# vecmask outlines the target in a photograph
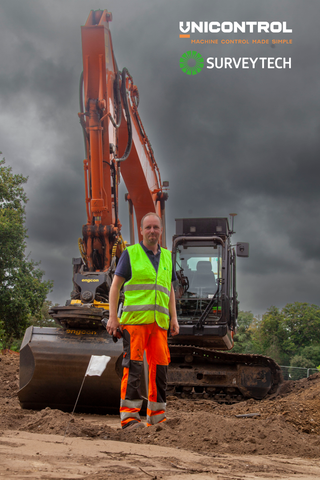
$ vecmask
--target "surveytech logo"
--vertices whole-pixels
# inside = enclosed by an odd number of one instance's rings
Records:
[[[199,73],[202,69],[204,65],[204,60],[200,53],[199,53],[195,51],[188,51],[182,55],[180,59],[180,67],[182,71],[188,75],[195,75]]]
[[[231,57],[207,57],[206,62],[206,68],[211,70],[214,69],[218,70],[223,69],[256,69],[258,66],[262,69],[291,69],[291,57],[237,57],[239,58]],[[204,66],[205,62],[201,54],[195,51],[187,51],[180,57],[180,67],[182,71],[188,75],[195,75],[201,72]]]

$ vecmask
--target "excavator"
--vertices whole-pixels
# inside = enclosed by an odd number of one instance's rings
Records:
[[[113,15],[106,10],[91,11],[85,25],[81,27],[83,64],[79,92],[80,106],[79,119],[83,133],[86,157],[83,163],[87,222],[83,227],[79,244],[80,256],[73,259],[73,290],[65,305],[52,307],[50,313],[57,324],[56,328],[31,326],[26,330],[20,351],[20,386],[18,397],[23,408],[40,409],[47,407],[70,411],[77,400],[77,410],[84,412],[117,412],[119,407],[122,370],[122,339],[109,336],[104,326],[109,316],[108,296],[117,263],[126,245],[121,234],[118,191],[121,176],[128,191],[125,198],[128,204],[130,235],[130,245],[141,239],[138,227],[145,213],[156,212],[162,220],[163,228],[161,247],[166,248],[165,207],[168,196],[168,182],[162,182],[160,172],[138,111],[139,93],[127,68],[119,70],[115,59],[109,25]],[[171,362],[168,372],[168,393],[184,397],[199,398],[212,398],[220,402],[231,403],[247,398],[260,399],[276,391],[281,382],[281,370],[271,358],[255,355],[228,354],[232,350],[238,310],[236,286],[236,257],[248,257],[248,243],[231,244],[233,217],[231,229],[228,218],[184,218],[176,220],[176,232],[173,238],[172,255],[177,275],[175,289],[180,335],[168,338]],[[110,359],[102,375],[84,377],[91,355],[108,355]],[[141,393],[145,395],[148,379],[146,363]],[[122,292],[119,302],[119,317],[124,299]],[[76,399],[82,384],[81,395]]]

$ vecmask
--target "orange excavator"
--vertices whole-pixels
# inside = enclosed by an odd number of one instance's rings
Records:
[[[83,71],[80,82],[80,122],[83,132],[86,156],[84,167],[87,220],[79,240],[80,257],[73,259],[73,291],[65,306],[53,306],[50,313],[59,326],[55,328],[28,327],[20,349],[20,388],[18,395],[22,407],[37,409],[47,407],[71,410],[75,404],[91,355],[108,355],[111,359],[101,377],[87,377],[78,400],[78,409],[82,411],[113,412],[119,409],[122,351],[122,339],[111,338],[103,326],[109,315],[108,295],[117,263],[125,246],[118,214],[118,187],[121,175],[128,190],[126,197],[129,212],[130,244],[134,244],[136,227],[147,212],[155,212],[161,217],[164,227],[160,245],[166,249],[165,210],[168,182],[161,182],[160,172],[138,111],[139,93],[127,69],[119,70],[115,59],[109,26],[112,16],[107,10],[91,11],[82,31]],[[173,239],[172,252],[178,279],[175,287],[180,336],[168,339],[172,361],[168,373],[168,391],[176,395],[211,398],[228,403],[250,397],[259,398],[276,391],[281,379],[280,369],[270,358],[253,355],[238,355],[221,352],[232,348],[238,307],[235,279],[236,273],[236,254],[231,242],[232,231],[227,218],[176,219],[176,233]],[[248,244],[237,243],[237,256],[248,256]],[[119,317],[123,300],[123,294],[119,302]],[[148,382],[143,380],[144,392]]]

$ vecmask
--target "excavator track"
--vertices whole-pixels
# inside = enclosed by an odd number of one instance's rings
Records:
[[[176,345],[170,345],[171,363],[168,370],[168,395],[173,395],[185,398],[210,398],[220,403],[232,404],[250,398],[259,400],[271,394],[276,394],[282,381],[281,369],[271,358],[259,355],[226,353],[194,346]]]

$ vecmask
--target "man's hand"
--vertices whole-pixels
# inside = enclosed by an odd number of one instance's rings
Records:
[[[121,329],[118,317],[117,316],[117,312],[119,297],[120,290],[125,280],[125,278],[115,275],[114,276],[113,281],[110,289],[109,296],[109,318],[106,329],[109,334],[115,337],[117,336],[117,327]]]
[[[106,329],[109,334],[114,336],[115,338],[117,335],[117,328],[120,328],[120,324],[118,319],[117,316],[110,316],[108,321]]]
[[[179,334],[179,325],[176,317],[172,317],[170,321],[170,332],[171,336],[174,336]]]

